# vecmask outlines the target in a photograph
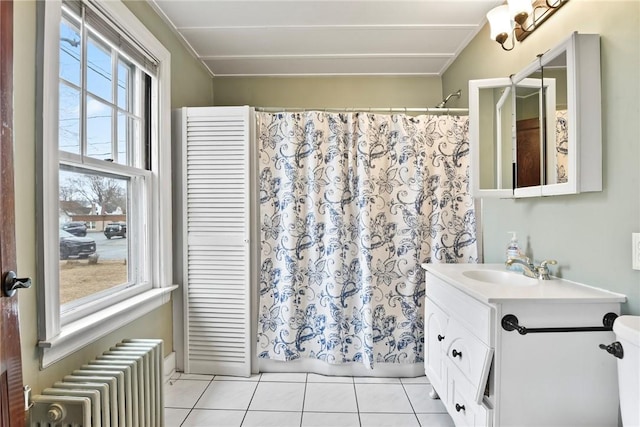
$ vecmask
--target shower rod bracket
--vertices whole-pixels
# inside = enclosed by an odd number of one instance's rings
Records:
[[[503,317],[501,321],[502,328],[507,331],[512,331],[516,330],[520,335],[524,335],[534,333],[548,333],[571,332],[582,332],[605,331],[612,331],[614,321],[618,316],[617,314],[610,312],[603,317],[603,326],[585,327],[562,327],[540,328],[527,328],[520,325],[516,316],[512,314],[508,314]]]

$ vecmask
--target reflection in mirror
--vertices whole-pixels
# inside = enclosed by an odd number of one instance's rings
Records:
[[[566,183],[568,180],[568,134],[567,111],[566,109],[562,110],[556,110],[556,121],[555,119],[556,129],[555,133],[556,137],[555,155],[556,161],[556,175],[557,183]]]
[[[480,168],[479,189],[513,189],[512,131],[512,123],[513,103],[510,86],[498,87],[480,88],[478,92],[481,116],[479,121],[480,127]]]
[[[516,173],[515,188],[531,187],[540,185],[542,176],[541,169],[542,164],[541,160],[542,134],[541,97],[540,83],[535,83],[531,86],[524,86],[525,82],[516,86],[515,92],[516,102]],[[527,79],[534,82],[540,79]]]
[[[518,192],[522,196],[533,196],[540,195],[540,186],[556,181],[555,177],[550,175],[551,171],[555,174],[557,162],[555,157],[556,131],[556,82],[554,78],[549,78],[540,71],[536,70],[529,77],[522,80],[515,85],[516,122],[516,176],[514,189],[530,188],[532,191]]]
[[[555,125],[552,131],[555,144],[549,144],[547,163],[549,165],[545,178],[545,183],[549,184],[566,183],[568,179],[568,125],[567,102],[567,64],[566,51],[562,51],[559,55],[549,61],[545,61],[544,68],[544,77],[555,80],[555,114],[551,117]]]

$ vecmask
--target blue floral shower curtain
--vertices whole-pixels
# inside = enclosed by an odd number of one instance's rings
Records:
[[[372,368],[375,362],[416,363],[423,361],[423,302],[425,290],[421,263],[477,262],[474,208],[469,192],[468,149],[468,118],[455,116],[418,116],[347,113],[304,112],[300,113],[257,113],[257,130],[259,139],[261,258],[258,352],[260,358],[283,360],[313,358],[332,363],[361,362]]]

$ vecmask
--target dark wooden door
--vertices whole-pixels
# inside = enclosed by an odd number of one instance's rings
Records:
[[[0,267],[2,274],[0,285],[3,285],[9,271],[16,272],[14,185],[13,154],[13,11],[13,0],[0,0],[0,167]],[[25,419],[19,327],[17,293],[9,298],[2,290],[0,298],[0,427],[24,427]]]
[[[516,183],[516,188],[518,188],[541,185],[541,165],[540,152],[541,148],[540,141],[540,123],[537,117],[532,119],[526,119],[517,121],[516,128],[517,133],[516,152],[516,164],[517,168]]]

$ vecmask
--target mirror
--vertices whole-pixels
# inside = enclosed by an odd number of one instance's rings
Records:
[[[555,105],[554,112],[549,111],[550,122],[548,131],[552,137],[547,141],[547,157],[546,164],[548,165],[543,184],[553,184],[566,183],[568,180],[569,169],[568,158],[568,130],[567,97],[567,65],[566,50],[561,52],[558,56],[549,59],[544,66],[544,78],[553,81],[553,95],[555,99],[549,99],[550,104]]]
[[[490,79],[470,81],[470,90],[469,94],[470,112],[474,110],[478,112],[475,120],[470,119],[470,141],[478,141],[478,150],[471,150],[472,164],[480,166],[471,168],[471,179],[475,188],[480,191],[491,191],[503,197],[512,197],[514,185],[513,140],[513,114],[514,110],[511,80],[507,78]]]
[[[567,109],[567,53],[566,49],[558,51],[557,56],[550,53],[541,56],[528,67],[514,76],[516,114],[515,112],[516,177],[514,187],[514,195],[518,197],[526,197],[543,195],[543,186],[567,182],[569,165],[568,164]]]
[[[472,169],[471,174],[473,195],[477,197],[528,197],[578,193],[588,191],[601,191],[602,173],[601,154],[600,67],[600,44],[598,35],[573,33],[569,38],[544,54],[540,55],[528,66],[510,78],[471,80],[469,84],[469,108]]]
[[[533,73],[528,77],[514,84],[515,126],[515,166],[514,195],[522,197],[541,195],[541,186],[555,180],[554,173],[556,161],[553,148],[556,140],[555,128],[556,102],[556,80],[543,75],[543,69]]]

